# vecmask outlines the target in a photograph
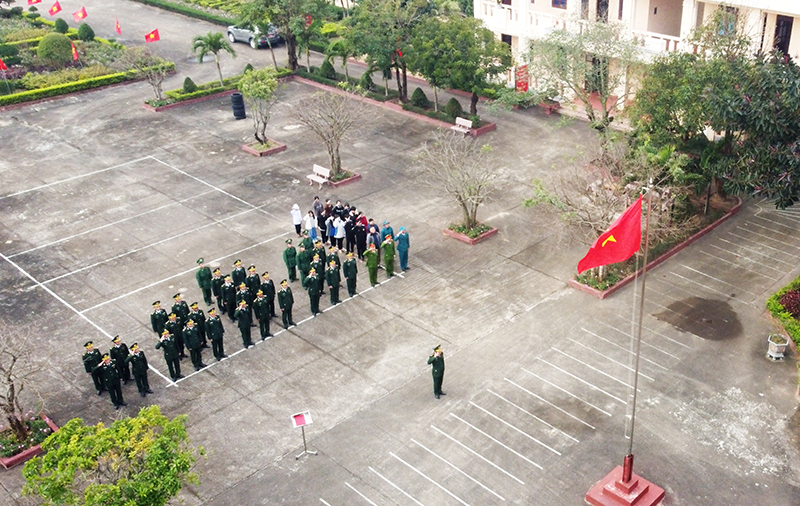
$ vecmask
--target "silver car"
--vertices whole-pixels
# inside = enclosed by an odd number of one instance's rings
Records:
[[[228,26],[227,31],[227,37],[232,43],[237,42],[245,42],[255,49],[266,47],[270,45],[274,46],[283,41],[275,25],[269,24],[267,30],[267,34],[261,33],[258,27],[240,26]]]

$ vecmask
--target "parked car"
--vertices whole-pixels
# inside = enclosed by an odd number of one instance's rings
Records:
[[[232,42],[244,42],[249,44],[252,48],[256,49],[266,47],[270,45],[274,46],[282,42],[282,38],[279,34],[277,29],[273,24],[268,25],[266,34],[262,33],[258,27],[240,26],[228,26],[227,33],[228,39]]]

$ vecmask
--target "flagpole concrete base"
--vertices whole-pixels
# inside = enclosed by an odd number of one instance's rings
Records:
[[[594,485],[587,493],[585,497],[586,503],[595,506],[655,506],[661,503],[665,495],[665,490],[633,473],[629,482],[622,482],[623,466],[618,466]]]

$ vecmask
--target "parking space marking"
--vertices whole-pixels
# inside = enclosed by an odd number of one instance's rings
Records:
[[[783,227],[790,229],[794,232],[797,227],[784,224],[764,217],[759,214],[756,214],[752,217],[756,218],[761,219],[770,223]],[[794,235],[777,231],[774,231],[788,236],[795,237]]]
[[[746,268],[740,264],[735,263],[728,260],[699,249],[698,248],[698,252],[711,257],[712,258],[729,264],[735,267],[735,268],[744,270],[754,274],[760,276],[764,277],[772,281],[776,281],[780,278],[771,277],[761,272]]]
[[[612,414],[594,405],[572,393],[564,389],[528,370],[524,368],[520,368],[525,372],[537,378],[547,384],[557,389],[583,403],[606,415],[610,417],[612,416]]]
[[[473,429],[514,454],[538,468],[538,469],[543,470],[542,466],[534,462],[523,455],[516,451],[482,430],[459,417],[451,412],[450,415]]]
[[[680,266],[685,268],[696,273],[711,279],[732,287],[738,291],[747,293],[751,295],[755,296],[758,295],[754,293],[739,286],[730,283],[721,279],[715,277],[693,268],[684,264],[680,264]]]
[[[422,444],[415,440],[416,439],[411,438],[411,441],[425,450],[457,471],[484,489],[497,497],[503,501],[505,501],[505,499],[497,493],[453,464]]]
[[[523,481],[510,473],[485,457],[444,432],[436,427],[432,425],[431,426],[433,429],[460,446],[469,452],[495,468],[516,481],[521,484],[524,485]]]
[[[585,425],[593,430],[597,429],[592,425],[579,418],[560,407],[548,401],[540,396],[536,394],[524,387],[514,382],[508,378],[504,378],[505,381],[518,388],[537,399],[563,413],[573,419]]]
[[[773,261],[781,263],[789,267],[794,267],[794,264],[775,258],[754,249],[743,246],[719,237],[718,240],[726,243],[734,247],[737,247],[764,257]]]
[[[776,239],[775,237],[760,233],[738,225],[737,224],[736,229],[745,231],[749,234],[755,235],[763,238],[769,240],[777,242],[782,245],[789,246],[795,249],[800,249],[800,246],[789,244],[784,241]],[[753,225],[770,230],[766,227],[761,226],[753,223]],[[791,254],[790,252],[786,254]]]
[[[574,343],[588,350],[593,352],[602,357],[632,372],[634,372],[633,368],[615,360],[575,340]],[[653,378],[645,374],[640,371],[639,374],[642,377],[647,379],[651,381],[655,381]]]
[[[561,453],[548,445],[508,422],[493,413],[471,401],[469,401],[469,404],[514,430],[528,438],[541,446],[554,453],[561,456]]]
[[[566,437],[573,440],[577,443],[579,440],[554,426],[518,405],[502,396],[491,390],[487,389],[488,392],[528,415],[552,429],[560,433]]]
[[[362,498],[366,501],[373,506],[377,506],[377,504],[372,501],[359,491],[347,482],[345,482],[345,485],[355,492]]]
[[[318,499],[323,503],[323,504],[327,506],[331,506],[330,504],[323,499],[321,498]]]
[[[536,357],[536,359],[565,374],[573,378],[595,390],[600,392],[606,395],[611,398],[616,400],[623,404],[627,404],[627,402],[622,399],[599,387],[557,366],[540,357]]]
[[[582,327],[581,330],[611,345],[623,350],[632,355],[636,355],[633,351],[609,340],[601,336]],[[640,356],[641,359],[649,363],[666,371],[668,371],[668,368],[655,362],[645,357]],[[680,358],[667,352],[662,352],[676,359],[680,360]]]
[[[758,263],[760,268],[767,268],[779,273],[783,274],[785,272],[783,270],[770,266],[766,264],[763,264],[761,260],[756,260],[752,258],[739,254],[727,248],[723,248],[718,246],[714,244],[709,244],[710,247],[718,249],[726,253],[731,254],[737,257],[751,262]],[[720,257],[714,256],[716,258]]]
[[[683,276],[673,271],[669,273],[690,283],[697,285],[711,292],[713,292],[723,296],[726,298],[730,298],[730,294],[722,292],[711,287],[698,282]]]
[[[692,349],[694,348],[681,342],[670,338],[648,328],[643,325],[643,330],[647,330],[650,334],[658,335],[676,344],[688,349]],[[650,347],[675,359],[681,360],[681,358],[643,340],[642,339],[642,344]],[[630,339],[630,334],[627,332],[619,329],[607,323],[597,320],[597,322],[610,328]]]
[[[748,237],[744,236],[731,232],[726,232],[730,235],[755,244],[759,246],[767,248],[774,251],[778,253],[784,254],[788,256],[794,256],[794,253],[792,253],[770,246],[766,244],[760,243]]]
[[[405,465],[419,475],[452,497],[465,506],[469,506],[470,505],[457,496],[446,488],[423,473],[412,465],[407,462],[395,454],[389,451],[390,456],[391,456]]]
[[[387,478],[382,475],[375,470],[371,467],[368,467],[369,470],[385,481],[390,485],[400,492],[415,503],[420,506],[426,506],[417,500],[402,489]]]
[[[797,239],[797,235],[785,233],[757,223],[752,221],[745,222],[748,226],[752,225],[756,227],[762,228],[774,234],[779,234],[793,239]],[[759,218],[756,214],[754,217]]]

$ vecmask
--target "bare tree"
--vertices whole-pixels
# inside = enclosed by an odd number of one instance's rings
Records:
[[[323,142],[329,155],[332,176],[338,176],[342,171],[339,148],[342,142],[354,135],[367,116],[367,106],[363,101],[361,96],[351,91],[337,90],[337,92],[318,92],[306,98],[301,99],[294,109],[294,117],[301,123],[307,127]]]
[[[169,72],[174,68],[174,64],[157,56],[146,46],[136,46],[134,47],[128,47],[122,55],[117,59],[116,63],[120,70],[134,70],[146,80],[152,87],[156,100],[163,100],[162,84]]]
[[[23,397],[27,383],[39,368],[34,359],[34,347],[30,342],[35,334],[31,326],[12,325],[6,320],[0,320],[0,408],[13,433],[19,441],[24,441],[28,434],[28,429],[25,423],[25,413],[22,400],[30,395]],[[34,394],[38,399],[38,394]]]
[[[488,200],[494,188],[497,168],[491,155],[491,146],[479,144],[473,137],[461,135],[450,130],[437,130],[434,134],[434,139],[424,143],[415,159],[426,183],[446,197],[452,198],[460,206],[462,213],[462,226],[472,230],[478,225],[477,212],[480,205]]]

